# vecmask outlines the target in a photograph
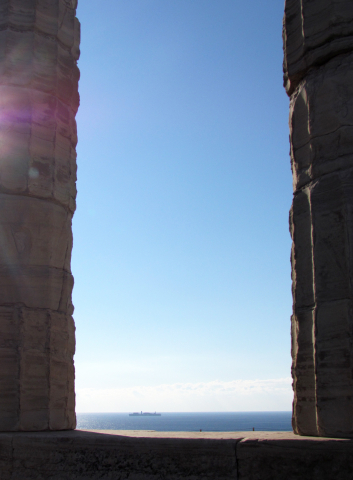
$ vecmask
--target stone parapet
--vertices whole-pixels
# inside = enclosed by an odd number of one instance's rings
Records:
[[[174,432],[112,431],[105,433],[82,431],[68,432],[16,433],[0,433],[0,462],[1,480],[114,480],[118,479],[143,480],[165,479],[172,480],[337,480],[351,480],[353,469],[353,440],[300,437],[286,432]]]

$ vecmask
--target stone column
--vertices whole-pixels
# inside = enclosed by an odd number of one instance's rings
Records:
[[[292,266],[293,315],[292,320],[292,370],[294,394],[293,411],[293,432],[303,435],[353,437],[353,4],[352,0],[286,0],[283,32],[284,46],[284,84],[290,99],[290,134],[294,195],[290,216],[290,228],[293,241],[291,260]]]
[[[78,68],[80,25],[75,16],[77,0],[0,0],[0,431],[28,431],[74,429],[76,424],[75,408],[73,356],[75,348],[75,331],[71,298],[73,279],[70,268],[72,241],[71,222],[75,208],[76,186],[76,151],[77,135],[75,117],[79,103],[78,88],[79,72]]]

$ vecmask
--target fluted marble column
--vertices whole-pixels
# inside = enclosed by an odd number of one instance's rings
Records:
[[[75,348],[75,331],[71,298],[73,279],[70,268],[72,241],[71,221],[75,208],[76,186],[76,151],[77,135],[75,117],[79,103],[78,88],[79,72],[78,67],[80,26],[75,16],[77,0],[0,0],[0,431],[62,430],[76,428],[73,355]]]
[[[286,0],[283,32],[284,44],[284,84],[290,99],[290,134],[294,195],[290,218],[290,228],[293,241],[292,254],[293,307],[292,326],[292,368],[294,395],[293,410],[293,430],[300,435],[353,437],[353,2],[349,0]]]

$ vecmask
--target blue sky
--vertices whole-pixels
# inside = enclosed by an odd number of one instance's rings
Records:
[[[132,410],[195,411],[291,410],[290,378],[290,321],[291,307],[289,211],[292,193],[288,135],[288,99],[282,86],[282,22],[284,1],[234,0],[80,0],[77,13],[82,29],[80,68],[81,104],[78,115],[78,207],[73,221],[74,245],[72,261],[77,348],[75,357],[76,373],[77,411],[127,411]]]

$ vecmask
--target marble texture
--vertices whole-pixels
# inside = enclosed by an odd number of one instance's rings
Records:
[[[345,0],[286,0],[283,33],[284,45],[284,83],[290,98],[290,111],[289,124],[294,196],[290,216],[290,229],[293,242],[291,259],[292,264],[293,315],[292,320],[292,370],[294,394],[293,411],[293,427],[295,432],[302,435],[337,437],[353,437],[353,86],[353,3]]]
[[[0,431],[15,431],[58,430],[75,428],[74,364],[75,334],[71,296],[73,281],[71,270],[72,233],[71,228],[76,196],[76,155],[77,133],[75,118],[79,103],[78,87],[79,73],[77,62],[79,57],[80,25],[75,15],[77,2],[70,0],[0,0],[0,246]]]

